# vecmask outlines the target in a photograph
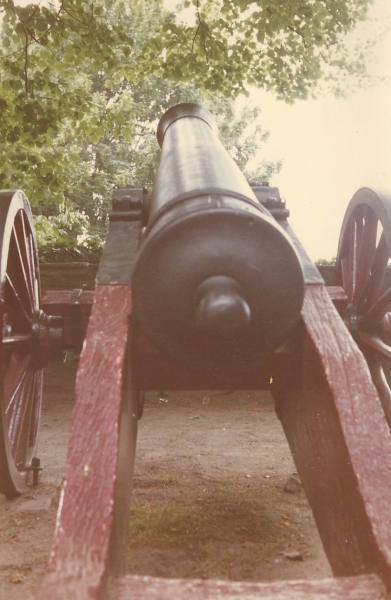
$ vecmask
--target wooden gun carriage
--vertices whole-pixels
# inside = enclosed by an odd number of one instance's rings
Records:
[[[93,292],[48,292],[41,299],[37,252],[30,208],[22,191],[8,190],[0,193],[1,293],[2,330],[1,365],[0,492],[13,496],[23,492],[40,467],[34,459],[41,404],[42,367],[69,348],[80,354],[70,441],[54,541],[47,572],[35,600],[118,598],[122,599],[313,598],[385,599],[391,588],[391,519],[388,512],[391,495],[391,395],[387,371],[391,356],[391,290],[383,287],[391,250],[391,197],[361,188],[351,200],[342,228],[336,267],[336,287],[328,288],[288,224],[288,212],[276,189],[264,184],[248,184],[219,142],[211,114],[196,104],[184,104],[171,108],[158,123],[158,139],[163,151],[151,199],[143,188],[115,189],[108,234]],[[130,498],[137,431],[144,391],[162,389],[270,389],[335,578],[319,581],[264,583],[170,580],[124,575]]]

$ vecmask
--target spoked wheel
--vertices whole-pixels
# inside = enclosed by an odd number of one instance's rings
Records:
[[[382,403],[388,423],[391,428],[391,282],[386,282],[386,274],[391,255],[391,196],[374,192],[367,188],[362,188],[353,197],[349,205],[343,222],[339,244],[337,260],[337,283],[343,287],[348,298],[348,305],[345,316],[345,322],[356,340],[366,359],[375,385]]]
[[[0,192],[0,309],[2,325],[1,343],[0,416],[0,492],[9,495],[16,495],[25,489],[28,470],[36,448],[41,409],[42,387],[42,372],[34,357],[34,327],[38,329],[40,293],[39,270],[35,238],[30,207],[26,198],[21,191],[7,190]]]

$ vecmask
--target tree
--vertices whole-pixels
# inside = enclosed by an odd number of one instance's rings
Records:
[[[74,262],[79,261],[98,262],[103,245],[104,239],[101,231],[97,231],[92,228],[85,214],[71,207],[62,211],[58,214],[50,216],[38,215],[35,216],[35,231],[36,229],[40,261],[45,262]]]
[[[0,0],[0,12],[3,16],[0,44],[0,67],[2,74],[0,93],[0,111],[7,117],[0,120],[0,189],[18,185],[26,190],[33,204],[63,201],[63,191],[70,188],[70,180],[82,178],[86,163],[79,164],[80,146],[72,148],[74,139],[85,139],[85,144],[106,143],[108,137],[129,139],[134,124],[133,97],[125,92],[130,87],[134,90],[151,77],[177,83],[192,82],[192,89],[212,96],[217,93],[232,97],[245,90],[248,84],[266,88],[287,100],[305,96],[315,85],[322,73],[322,65],[334,64],[342,69],[359,67],[340,55],[343,34],[352,29],[357,21],[364,18],[369,0],[256,0],[184,0],[181,5],[194,8],[194,25],[182,25],[174,13],[164,9],[160,0],[64,0],[44,6],[38,3],[20,7],[12,0]],[[156,113],[156,103],[148,106],[149,119]]]
[[[56,229],[74,240],[92,238],[94,250],[105,222],[113,184],[149,183],[155,170],[158,151],[154,133],[157,119],[168,106],[179,101],[200,101],[210,107],[220,121],[220,134],[243,170],[265,140],[267,135],[258,124],[248,137],[244,132],[257,115],[249,109],[235,117],[231,99],[252,83],[270,90],[286,100],[305,96],[322,74],[322,65],[335,64],[341,69],[361,68],[360,62],[352,64],[340,54],[343,34],[352,29],[357,20],[364,19],[368,0],[293,0],[288,3],[281,0],[194,0],[192,4],[185,0],[181,6],[193,8],[194,25],[181,24],[175,13],[165,10],[160,0],[64,0],[44,6],[39,3],[21,7],[12,0],[0,0],[0,12],[3,16],[0,38],[0,67],[2,74],[0,93],[0,109],[6,117],[0,120],[0,188],[22,187],[39,211],[59,220]],[[277,166],[264,163],[250,178],[265,178]],[[53,243],[53,230],[42,220],[40,228]],[[83,217],[81,224],[74,216],[75,208]]]
[[[115,9],[110,8],[111,3],[100,0],[61,0],[59,5],[50,3],[47,7],[34,4],[23,7],[16,6],[13,0],[0,0],[0,9],[4,14],[3,48],[17,48],[4,57],[6,70],[14,69],[13,74],[20,76],[27,94],[47,81],[45,73],[41,74],[41,80],[31,75],[34,71],[34,49],[38,46],[47,48],[49,52],[44,55],[46,66],[53,61],[58,48],[63,47],[62,56],[68,68],[80,66],[86,59],[99,70],[104,60],[107,70],[115,68],[118,76],[141,78],[156,72],[173,81],[194,81],[199,89],[222,92],[232,97],[245,90],[246,83],[275,91],[278,96],[287,100],[304,97],[321,76],[325,65],[330,64],[343,69],[355,67],[345,57],[341,60],[344,35],[353,29],[356,23],[365,18],[370,0],[221,0],[182,0],[180,6],[188,9],[193,8],[193,24],[179,23],[174,14],[164,10],[159,0],[153,4],[163,17],[156,26],[152,22],[149,37],[140,52],[137,46],[132,49],[134,38],[121,19],[142,7],[150,10],[147,0],[114,2]]]
[[[216,94],[206,100],[193,84],[180,85],[154,75],[136,82],[101,69],[97,71],[92,61],[85,61],[78,75],[69,81],[61,77],[61,88],[51,87],[49,92],[34,91],[33,98],[42,113],[67,93],[75,102],[52,122],[50,128],[39,136],[35,135],[36,120],[25,119],[17,126],[23,128],[23,134],[15,144],[11,144],[14,122],[11,117],[0,124],[8,141],[1,149],[7,167],[0,175],[3,179],[1,187],[23,187],[40,216],[36,221],[40,242],[41,256],[49,260],[74,260],[78,257],[96,258],[98,247],[105,235],[107,214],[110,209],[112,190],[115,185],[142,184],[151,189],[159,153],[156,137],[156,123],[167,107],[182,101],[198,101],[209,106],[219,122],[221,137],[243,169],[268,137],[258,122],[249,136],[245,135],[245,129],[259,117],[259,111],[247,109],[236,117],[232,101]],[[119,10],[123,2],[110,2],[110,12],[106,14],[106,23],[115,26],[121,13],[121,20],[131,32],[134,45],[140,52],[149,26],[161,20],[161,11],[158,5],[152,3],[125,15]],[[266,178],[279,166],[264,162],[251,177]],[[55,61],[48,74],[49,80],[58,80],[62,72],[58,73]],[[22,102],[25,92],[16,94],[16,102]],[[39,46],[35,46],[34,53],[43,52]],[[26,107],[30,100],[28,95],[25,101]]]
[[[152,124],[172,104],[183,100],[203,101],[201,92],[193,85],[184,86],[155,75],[138,79],[129,75],[129,61],[140,55],[151,28],[156,29],[162,21],[173,18],[172,14],[163,10],[158,2],[137,2],[132,6],[120,0],[112,1],[97,0],[93,3],[80,0],[63,0],[58,9],[36,5],[17,7],[9,0],[0,0],[5,12],[1,37],[3,50],[0,62],[4,68],[0,97],[0,107],[7,118],[0,120],[0,162],[0,188],[23,187],[33,205],[64,201],[63,194],[83,195],[83,188],[78,184],[93,174],[95,193],[107,195],[114,183],[122,184],[136,180],[150,183],[153,163],[145,157],[157,154]],[[129,174],[129,164],[133,164],[133,174]],[[145,158],[137,163],[136,155]],[[218,112],[218,94],[215,103]],[[130,42],[133,49],[130,57]]]
[[[255,108],[247,107],[238,113],[235,109],[232,101],[219,95],[206,99],[190,85],[183,86],[152,76],[118,94],[113,109],[124,115],[126,112],[123,105],[131,101],[126,119],[132,119],[132,133],[127,137],[122,130],[113,134],[107,127],[105,135],[97,144],[86,144],[81,149],[79,155],[79,170],[68,186],[67,198],[88,215],[90,222],[94,227],[105,225],[107,214],[111,207],[111,196],[114,185],[143,185],[151,190],[157,169],[160,152],[156,138],[156,122],[169,107],[180,102],[197,101],[208,107],[216,118],[219,130],[219,137],[248,179],[268,179],[281,165],[264,160],[257,164],[255,171],[248,170],[248,164],[264,146],[269,134],[264,130],[259,122],[260,110]],[[252,132],[247,132],[252,126]]]
[[[344,51],[344,36],[354,28],[355,24],[366,17],[369,0],[235,0],[182,0],[182,7],[189,9],[193,7],[194,19],[191,25],[172,19],[163,24],[145,44],[140,63],[139,74],[158,72],[163,76],[175,81],[192,80],[198,88],[211,92],[219,90],[231,98],[246,91],[246,86],[251,85],[274,92],[281,100],[292,101],[297,98],[306,98],[309,92],[313,90],[324,72],[334,67],[357,73],[363,70],[364,50],[352,60]]]
[[[73,175],[66,192],[66,200],[60,204],[37,205],[39,216],[36,220],[41,259],[52,262],[74,260],[97,260],[106,234],[107,215],[111,207],[112,191],[115,185],[142,184],[151,190],[160,154],[156,138],[156,119],[171,105],[181,101],[200,100],[195,90],[170,83],[153,77],[135,86],[131,94],[134,131],[128,140],[121,138],[114,139],[108,134],[96,144],[80,142],[78,169]],[[207,104],[215,116],[218,124],[220,138],[248,179],[267,180],[273,172],[280,170],[280,164],[263,161],[257,163],[255,170],[247,170],[248,163],[263,146],[269,135],[258,122],[260,114],[259,109],[248,107],[237,113],[231,100],[217,96],[202,103]],[[151,104],[156,104],[156,116],[152,110],[152,121],[148,121],[147,114]],[[125,97],[129,96],[130,90],[126,90]]]
[[[96,5],[80,0],[61,2],[57,10],[52,4],[47,7],[33,4],[23,7],[16,6],[12,0],[0,0],[0,6],[4,13],[2,25],[0,63],[2,71],[2,84],[0,88],[0,111],[7,117],[0,120],[0,165],[0,187],[24,187],[33,203],[63,200],[64,181],[73,170],[78,158],[71,150],[71,140],[84,135],[93,141],[98,141],[103,133],[100,117],[103,99],[94,93],[91,80],[85,73],[85,69],[99,73],[103,60],[106,76],[115,75],[115,68],[130,52],[132,39],[121,23],[120,15],[109,14],[101,2]]]

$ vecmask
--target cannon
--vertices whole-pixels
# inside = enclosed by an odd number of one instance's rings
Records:
[[[69,348],[80,354],[69,447],[52,551],[36,600],[125,598],[351,598],[384,599],[391,590],[391,529],[387,512],[391,490],[391,398],[388,367],[391,358],[388,265],[391,252],[391,196],[364,188],[354,194],[343,224],[332,285],[327,287],[288,223],[289,212],[277,189],[263,183],[248,184],[217,139],[215,122],[209,112],[194,103],[171,107],[157,126],[162,155],[151,198],[141,186],[114,190],[108,235],[97,274],[95,292],[53,291],[40,295],[39,267],[30,208],[22,191],[8,190],[0,194],[2,361],[0,450],[0,490],[10,496],[23,493],[40,468],[35,459],[42,391],[42,368]],[[124,575],[129,509],[138,424],[145,390],[231,389],[270,390],[335,578],[318,581],[263,583],[170,580]]]
[[[138,254],[132,281],[134,315],[140,327],[159,349],[198,368],[218,368],[268,354],[282,342],[299,318],[304,292],[302,269],[293,243],[263,205],[217,138],[213,119],[208,110],[192,104],[184,104],[171,108],[160,121],[157,134],[162,154],[150,205],[148,222]]]

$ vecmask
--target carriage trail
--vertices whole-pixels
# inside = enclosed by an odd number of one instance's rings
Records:
[[[313,521],[311,512],[298,479],[286,440],[274,411],[270,394],[263,392],[166,392],[158,394],[154,391],[146,395],[144,415],[140,421],[135,472],[128,565],[128,572],[167,577],[188,577],[259,581],[323,578],[332,575]],[[38,487],[18,499],[0,498],[0,600],[32,600],[45,570],[52,540],[66,454],[72,406],[75,366],[71,357],[66,363],[53,365],[45,370],[44,398],[39,453],[44,470]]]

